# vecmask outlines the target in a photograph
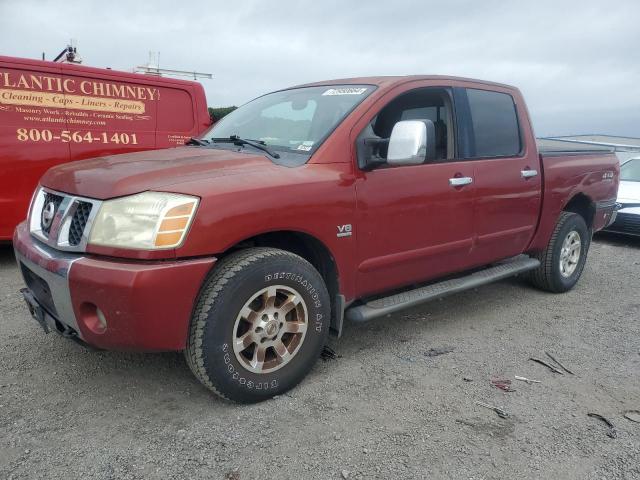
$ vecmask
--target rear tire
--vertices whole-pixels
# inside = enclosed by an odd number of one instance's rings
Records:
[[[243,403],[259,402],[285,392],[301,381],[317,360],[326,342],[330,324],[330,302],[326,287],[321,276],[309,262],[290,252],[272,248],[252,248],[229,255],[219,262],[204,283],[192,317],[185,356],[193,373],[209,389],[223,398]]]
[[[580,215],[569,212],[562,212],[557,222],[547,247],[541,252],[532,256],[540,261],[541,265],[530,273],[529,279],[534,286],[543,290],[555,293],[561,293],[572,289],[579,279],[584,268],[591,239],[591,234],[584,220]]]

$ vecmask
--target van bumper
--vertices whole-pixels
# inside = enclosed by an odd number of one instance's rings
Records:
[[[17,262],[27,287],[22,293],[33,317],[48,331],[55,331],[67,337],[100,349],[139,351],[161,351],[184,350],[186,343],[193,306],[205,277],[217,260],[212,257],[197,259],[153,262],[147,261],[134,262],[58,251],[51,248],[31,236],[25,221],[14,230],[13,244]]]
[[[593,230],[598,231],[607,228],[615,222],[619,208],[619,205],[616,201],[616,199],[612,199],[599,202],[596,203],[596,208],[593,221]]]

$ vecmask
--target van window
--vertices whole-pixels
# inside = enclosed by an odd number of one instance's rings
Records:
[[[194,127],[194,119],[193,102],[190,94],[184,90],[173,88],[161,88],[158,103],[158,118],[157,129],[161,132],[180,132],[189,135]]]
[[[471,147],[464,158],[484,157],[515,156],[521,152],[521,142],[515,105],[511,96],[503,93],[474,89],[467,89],[466,92],[471,120]]]

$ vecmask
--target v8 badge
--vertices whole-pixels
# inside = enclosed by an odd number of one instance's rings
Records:
[[[352,235],[352,225],[350,224],[345,224],[343,225],[338,225],[337,227],[338,231],[337,236],[339,238],[344,237],[348,237]]]

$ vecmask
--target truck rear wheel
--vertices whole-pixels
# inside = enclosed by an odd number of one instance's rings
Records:
[[[289,390],[303,379],[318,358],[327,339],[330,322],[330,310],[329,297],[323,279],[310,263],[295,254],[274,248],[254,248],[238,252],[221,260],[204,283],[193,313],[185,356],[192,371],[205,386],[223,398],[244,403],[258,402]]]
[[[540,259],[541,266],[531,272],[530,279],[535,286],[543,290],[556,293],[561,293],[570,290],[578,281],[584,268],[591,239],[591,234],[584,220],[580,215],[569,212],[562,212],[559,218],[547,247],[534,257]]]

